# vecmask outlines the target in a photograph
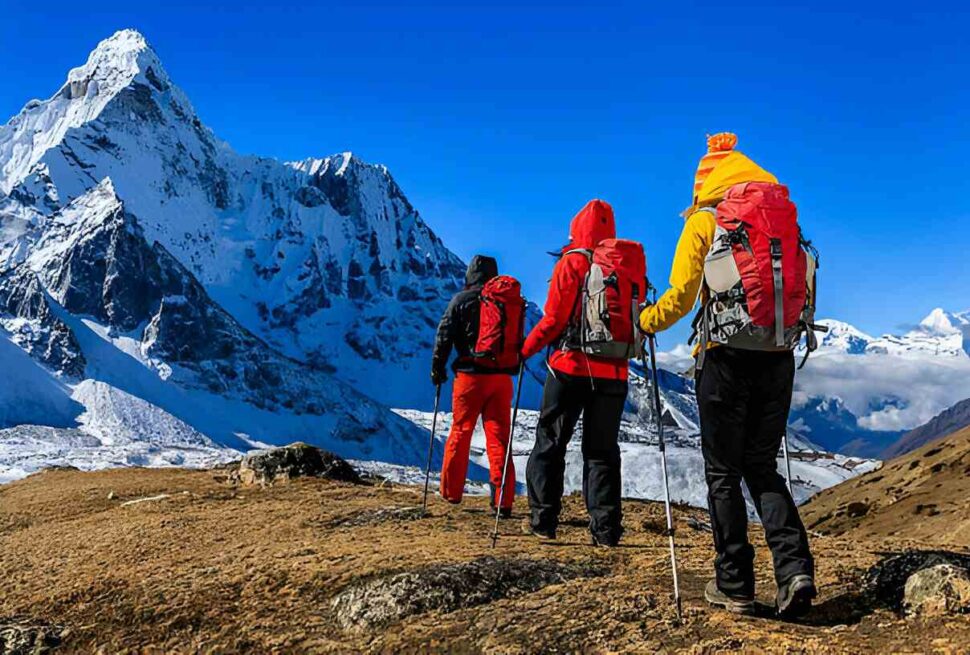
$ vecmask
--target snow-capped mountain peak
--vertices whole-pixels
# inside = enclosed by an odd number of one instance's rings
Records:
[[[923,319],[919,324],[919,329],[930,334],[943,335],[953,334],[960,331],[952,324],[951,315],[941,308],[935,308],[932,312]]]
[[[137,84],[167,91],[172,85],[157,56],[140,33],[133,30],[122,30],[101,42],[91,54],[85,64],[70,71],[63,86],[46,101],[32,100],[0,130],[0,194],[9,194],[14,187],[39,170],[35,167],[49,150],[61,144],[69,132],[98,118],[107,105],[123,90]],[[179,91],[173,99],[183,113],[192,114],[191,105]]]
[[[848,323],[831,319],[821,319],[816,324],[829,328],[827,332],[818,332],[819,346],[823,352],[839,352],[849,354],[862,354],[874,338]]]
[[[308,158],[294,162],[288,162],[291,167],[310,176],[325,175],[332,172],[334,176],[340,177],[344,176],[348,168],[352,163],[359,165],[363,163],[349,151],[323,158]]]
[[[82,66],[72,69],[68,75],[68,84],[83,84],[96,83],[98,87],[96,95],[112,95],[129,84],[140,74],[150,75],[160,84],[168,82],[168,78],[157,56],[144,37],[137,30],[125,29],[102,41],[90,54],[87,62]],[[86,89],[78,89],[82,92],[74,97],[86,96]],[[149,68],[153,72],[148,74]]]

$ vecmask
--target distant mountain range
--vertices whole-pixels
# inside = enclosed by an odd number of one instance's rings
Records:
[[[914,328],[902,335],[871,336],[846,323],[832,320],[819,321],[830,329],[828,333],[819,333],[820,347],[797,377],[792,424],[805,437],[827,449],[850,454],[877,457],[885,451],[899,454],[900,450],[891,448],[906,432],[930,420],[940,412],[970,397],[970,311],[952,313],[936,308]]]

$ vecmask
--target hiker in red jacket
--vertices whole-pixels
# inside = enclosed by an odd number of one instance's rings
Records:
[[[576,249],[593,250],[602,240],[616,238],[613,209],[603,200],[591,200],[573,219],[570,226],[570,241],[554,268],[543,317],[526,339],[521,356],[528,358],[550,345],[557,346],[548,359],[549,373],[546,378],[535,443],[527,465],[527,484],[531,513],[529,531],[540,538],[555,539],[558,525],[564,481],[566,448],[579,418],[583,415],[582,453],[584,462],[583,489],[594,545],[616,546],[622,534],[620,454],[618,436],[627,390],[628,363],[626,359],[609,359],[591,356],[567,346],[569,329],[576,329],[581,290],[591,263],[588,256]]]

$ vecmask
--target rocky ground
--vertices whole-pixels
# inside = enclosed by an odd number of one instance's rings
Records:
[[[818,653],[901,652],[965,653],[970,640],[970,616],[927,611],[909,619],[892,607],[910,564],[874,569],[886,589],[874,595],[870,568],[914,544],[894,537],[815,536],[813,543],[819,558],[820,599],[817,609],[801,623],[782,623],[769,615],[743,618],[705,607],[701,593],[711,568],[711,545],[701,510],[677,509],[678,550],[684,599],[684,622],[678,624],[670,596],[670,577],[662,505],[646,502],[625,503],[627,534],[620,549],[591,548],[580,498],[568,497],[559,541],[545,544],[520,533],[521,498],[513,520],[503,522],[497,548],[490,549],[487,499],[471,498],[457,508],[434,499],[427,517],[420,516],[420,488],[313,479],[246,485],[243,478],[266,482],[260,472],[121,469],[94,473],[52,469],[0,488],[0,652],[128,653],[247,652],[757,652]],[[762,547],[757,561],[760,599],[770,603],[774,590],[767,553]]]

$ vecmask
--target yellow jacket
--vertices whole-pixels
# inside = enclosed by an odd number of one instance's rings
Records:
[[[648,333],[655,333],[668,329],[691,312],[699,293],[704,271],[704,262],[714,240],[716,222],[713,214],[708,211],[697,211],[701,208],[712,207],[721,201],[729,188],[742,182],[764,182],[777,183],[776,177],[756,164],[739,151],[734,151],[720,161],[706,178],[694,201],[694,205],[685,212],[687,219],[676,249],[669,280],[669,288],[661,295],[656,304],[647,307],[640,315],[640,323],[642,330]]]

